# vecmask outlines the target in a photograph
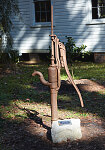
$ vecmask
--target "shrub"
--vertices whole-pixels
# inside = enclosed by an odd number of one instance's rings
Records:
[[[6,53],[0,52],[0,63],[5,64],[12,63],[16,63],[18,61],[19,55],[17,51],[15,50],[11,50]]]
[[[65,44],[67,56],[68,63],[69,61],[72,65],[72,62],[78,59],[81,55],[82,54],[83,56],[86,52],[85,53],[85,49],[87,46],[86,45],[82,45],[79,47],[77,47],[73,38],[71,37],[67,37],[66,35],[67,41],[67,43]]]

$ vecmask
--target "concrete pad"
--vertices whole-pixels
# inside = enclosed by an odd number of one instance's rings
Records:
[[[64,141],[66,142],[69,138],[71,141],[78,139],[81,139],[82,135],[80,125],[80,119],[66,119],[62,120],[54,121],[52,123],[51,134],[53,143],[60,143]]]

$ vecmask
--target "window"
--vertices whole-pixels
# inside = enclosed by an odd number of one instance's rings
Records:
[[[92,19],[98,19],[105,18],[105,0],[92,0]]]
[[[34,1],[35,13],[35,22],[39,23],[42,22],[51,22],[51,4],[50,0],[45,0],[47,1],[41,0],[36,0]]]

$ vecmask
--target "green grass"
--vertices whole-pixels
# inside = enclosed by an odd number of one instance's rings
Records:
[[[79,62],[81,63],[77,63],[73,64],[72,68],[70,65],[68,65],[70,70],[70,72],[73,68],[74,79],[89,79],[94,80],[99,82],[103,81],[101,82],[105,81],[105,63],[97,64],[93,63],[89,63],[85,62],[86,63]],[[62,79],[66,79],[67,77],[67,76],[64,69],[62,69],[61,73],[61,77]]]
[[[21,65],[17,64],[15,67],[15,73],[11,72],[7,74],[0,77],[0,132],[3,131],[4,127],[3,127],[6,123],[8,121],[12,121],[21,122],[28,118],[27,112],[23,109],[26,108],[30,110],[37,111],[42,118],[45,114],[51,116],[50,107],[50,94],[48,91],[42,92],[37,92],[34,87],[35,82],[40,82],[38,76],[32,77],[32,74],[34,70],[36,70],[42,72],[46,80],[48,80],[48,66],[47,64],[35,65]],[[104,118],[105,114],[105,90],[104,92],[98,91],[100,92],[94,92],[82,91],[82,93],[85,105],[85,108],[81,108],[80,105],[79,99],[76,93],[58,94],[58,107],[59,117],[63,119],[66,118],[79,118],[84,117],[82,118],[91,117],[97,117]],[[74,79],[88,79],[93,80],[101,84],[101,83],[105,82],[105,63],[101,64],[87,63],[74,63],[72,67],[74,75]],[[62,69],[61,72],[61,79],[65,80],[67,77],[66,73],[64,69]],[[70,70],[71,72],[71,68],[70,65],[68,65]],[[45,119],[48,120],[48,118]]]

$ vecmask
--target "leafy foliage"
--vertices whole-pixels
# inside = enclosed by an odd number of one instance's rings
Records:
[[[66,45],[65,43],[66,48],[68,61],[72,64],[73,61],[77,59],[75,58],[77,58],[82,54],[84,54],[84,51],[87,46],[86,45],[82,45],[79,47],[77,47],[73,38],[71,37],[67,37],[66,35],[67,41]]]
[[[12,24],[11,17],[12,15],[16,15],[19,11],[18,9],[17,0],[2,0],[0,3],[0,15],[1,13],[0,18],[0,29],[5,33],[10,33],[11,28]]]
[[[3,56],[5,57],[2,59],[6,60],[7,58],[7,61],[9,57],[10,59],[12,55],[10,54],[12,53],[13,55],[13,52],[11,52],[10,51],[12,47],[12,38],[10,32],[12,28],[13,24],[12,23],[12,15],[15,15],[19,13],[18,4],[17,6],[18,1],[16,0],[4,0],[0,1],[0,32],[1,36],[4,35],[5,35],[6,39],[6,45],[7,46],[3,47],[2,42],[1,40],[0,53],[0,57],[4,57]],[[1,54],[4,53],[4,48],[6,53],[7,52],[6,54]]]
[[[3,64],[13,63],[18,62],[19,55],[17,51],[11,50],[9,50],[8,53],[2,53],[1,51],[0,56],[0,63]]]

